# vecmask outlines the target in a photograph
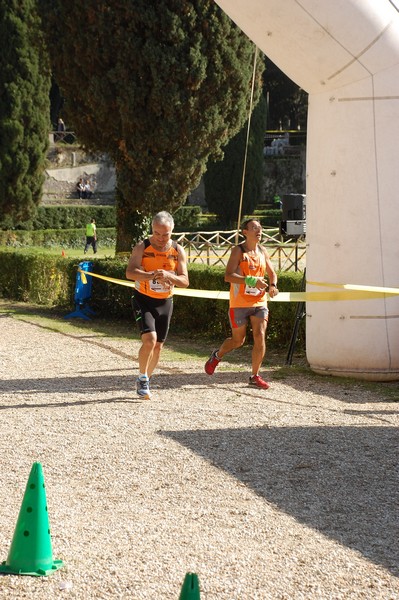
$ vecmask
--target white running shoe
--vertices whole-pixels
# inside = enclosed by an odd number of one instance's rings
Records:
[[[144,399],[150,399],[151,395],[149,385],[149,381],[148,377],[144,379],[142,379],[139,377],[136,381],[136,388],[138,396]]]

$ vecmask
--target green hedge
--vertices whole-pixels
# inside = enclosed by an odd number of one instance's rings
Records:
[[[20,222],[17,227],[13,227],[9,218],[4,218],[0,223],[0,230],[34,231],[37,230],[59,230],[84,228],[90,219],[94,218],[98,227],[105,228],[114,228],[116,225],[116,215],[115,206],[109,205],[92,205],[71,205],[49,206],[43,205],[38,207],[37,212],[35,217],[28,221]],[[174,213],[174,217],[176,230],[184,231],[186,230],[190,231],[198,229],[202,209],[198,206],[183,206]]]
[[[62,246],[65,248],[80,248],[85,245],[86,237],[84,228],[78,229],[69,229],[65,230],[55,229],[32,231],[16,230],[0,231],[0,246],[7,246],[15,248],[33,246],[40,246],[48,248]],[[97,228],[97,235],[99,243],[103,247],[110,247],[115,248],[116,240],[116,232],[115,228]]]
[[[98,226],[106,228],[115,227],[116,223],[114,206],[82,206],[72,205],[48,206],[44,205],[38,207],[37,212],[35,217],[28,221],[20,222],[17,227],[12,228],[7,218],[0,222],[0,227],[4,230],[9,229],[24,230],[29,231],[36,230],[59,229],[71,229],[84,228],[86,224],[94,217]]]
[[[77,264],[62,258],[22,250],[18,251],[11,250],[0,250],[0,255],[2,266],[0,273],[0,296],[11,300],[24,301],[50,306],[57,306],[61,308],[66,308],[73,305],[74,285]]]
[[[173,213],[173,217],[175,222],[175,231],[198,231],[202,212],[200,206],[193,205],[195,206],[184,206],[180,207],[177,211]]]
[[[115,205],[71,205],[49,206],[43,205],[38,207],[36,216],[31,220],[19,223],[17,227],[13,227],[10,219],[6,217],[0,220],[0,230],[28,231],[54,229],[58,230],[83,228],[90,219],[94,218],[98,227],[105,228],[114,228],[116,224]],[[212,231],[222,228],[216,215],[202,213],[200,206],[183,206],[173,213],[176,231]],[[278,209],[255,210],[254,218],[258,219],[264,227],[276,227],[281,219],[282,212]],[[245,215],[242,220],[249,217]]]
[[[23,301],[57,307],[69,312],[74,306],[74,294],[78,260],[46,255],[26,250],[1,249],[0,254],[2,268],[0,275],[0,296],[12,300]],[[196,336],[212,337],[216,344],[229,334],[228,309],[228,301],[175,296],[172,328],[174,332],[189,335],[194,340]],[[93,277],[90,305],[97,313],[99,317],[132,320],[130,297],[132,293],[132,288],[107,282]],[[285,346],[289,343],[294,325],[297,304],[273,302],[269,304],[270,312],[268,331],[268,340],[278,347]],[[220,267],[209,267],[198,265],[189,265],[190,287],[196,289],[228,290],[228,285],[224,281],[224,269]],[[125,280],[126,259],[107,258],[103,259],[92,258],[92,271],[98,274]],[[302,273],[279,273],[279,291],[297,291],[301,289]],[[303,348],[305,338],[304,323],[302,321],[297,344]]]
[[[263,227],[278,227],[282,217],[282,211],[279,209],[266,209],[262,210],[255,210],[253,215],[244,215],[241,220],[242,222],[249,218],[253,218],[259,221]],[[199,229],[202,231],[216,231],[225,229],[221,223],[217,215],[209,213],[203,213],[199,218]],[[236,223],[231,226],[232,231],[236,227]]]
[[[279,209],[267,209],[269,210],[259,211],[257,217],[264,228],[265,227],[278,227],[280,222],[282,219],[282,211]]]

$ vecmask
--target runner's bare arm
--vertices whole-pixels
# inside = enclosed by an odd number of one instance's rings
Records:
[[[262,248],[265,255],[266,265],[266,270],[268,277],[269,282],[268,285],[268,295],[272,298],[278,294],[277,281],[277,275],[271,262],[270,257],[266,249]]]
[[[130,257],[128,263],[126,270],[126,278],[128,279],[141,281],[145,280],[149,280],[153,278],[153,272],[147,272],[143,269],[141,265],[144,249],[144,242],[142,241],[137,244],[133,249]]]
[[[239,265],[242,255],[241,249],[237,246],[232,248],[228,262],[226,266],[225,275],[225,282],[242,284],[245,280],[244,276],[238,273],[239,269]]]

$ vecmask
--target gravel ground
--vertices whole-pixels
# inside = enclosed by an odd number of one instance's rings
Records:
[[[246,387],[247,366],[225,363],[211,379],[204,373],[200,360],[163,362],[154,380],[154,399],[141,402],[133,392],[139,342],[104,339],[96,334],[65,335],[0,313],[1,425],[0,560],[6,560],[30,470],[35,460],[43,464],[54,559],[63,559],[65,566],[48,577],[0,576],[0,598],[11,599],[178,599],[185,573],[191,570],[199,575],[202,600],[337,599],[399,599],[398,456],[398,412],[399,384],[391,384],[389,397],[375,385],[335,380],[293,371],[281,377],[271,372],[272,387],[266,392]]]

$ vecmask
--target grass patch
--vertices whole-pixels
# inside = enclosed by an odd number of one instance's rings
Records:
[[[61,246],[53,246],[49,247],[39,246],[32,246],[20,247],[16,250],[22,254],[48,255],[55,256],[64,256],[67,258],[77,258],[83,260],[90,260],[94,258],[115,258],[115,253],[114,248],[104,247],[98,246],[96,255],[90,248],[87,254],[84,254],[84,248],[65,248]],[[0,246],[0,249],[9,249],[9,246]]]

